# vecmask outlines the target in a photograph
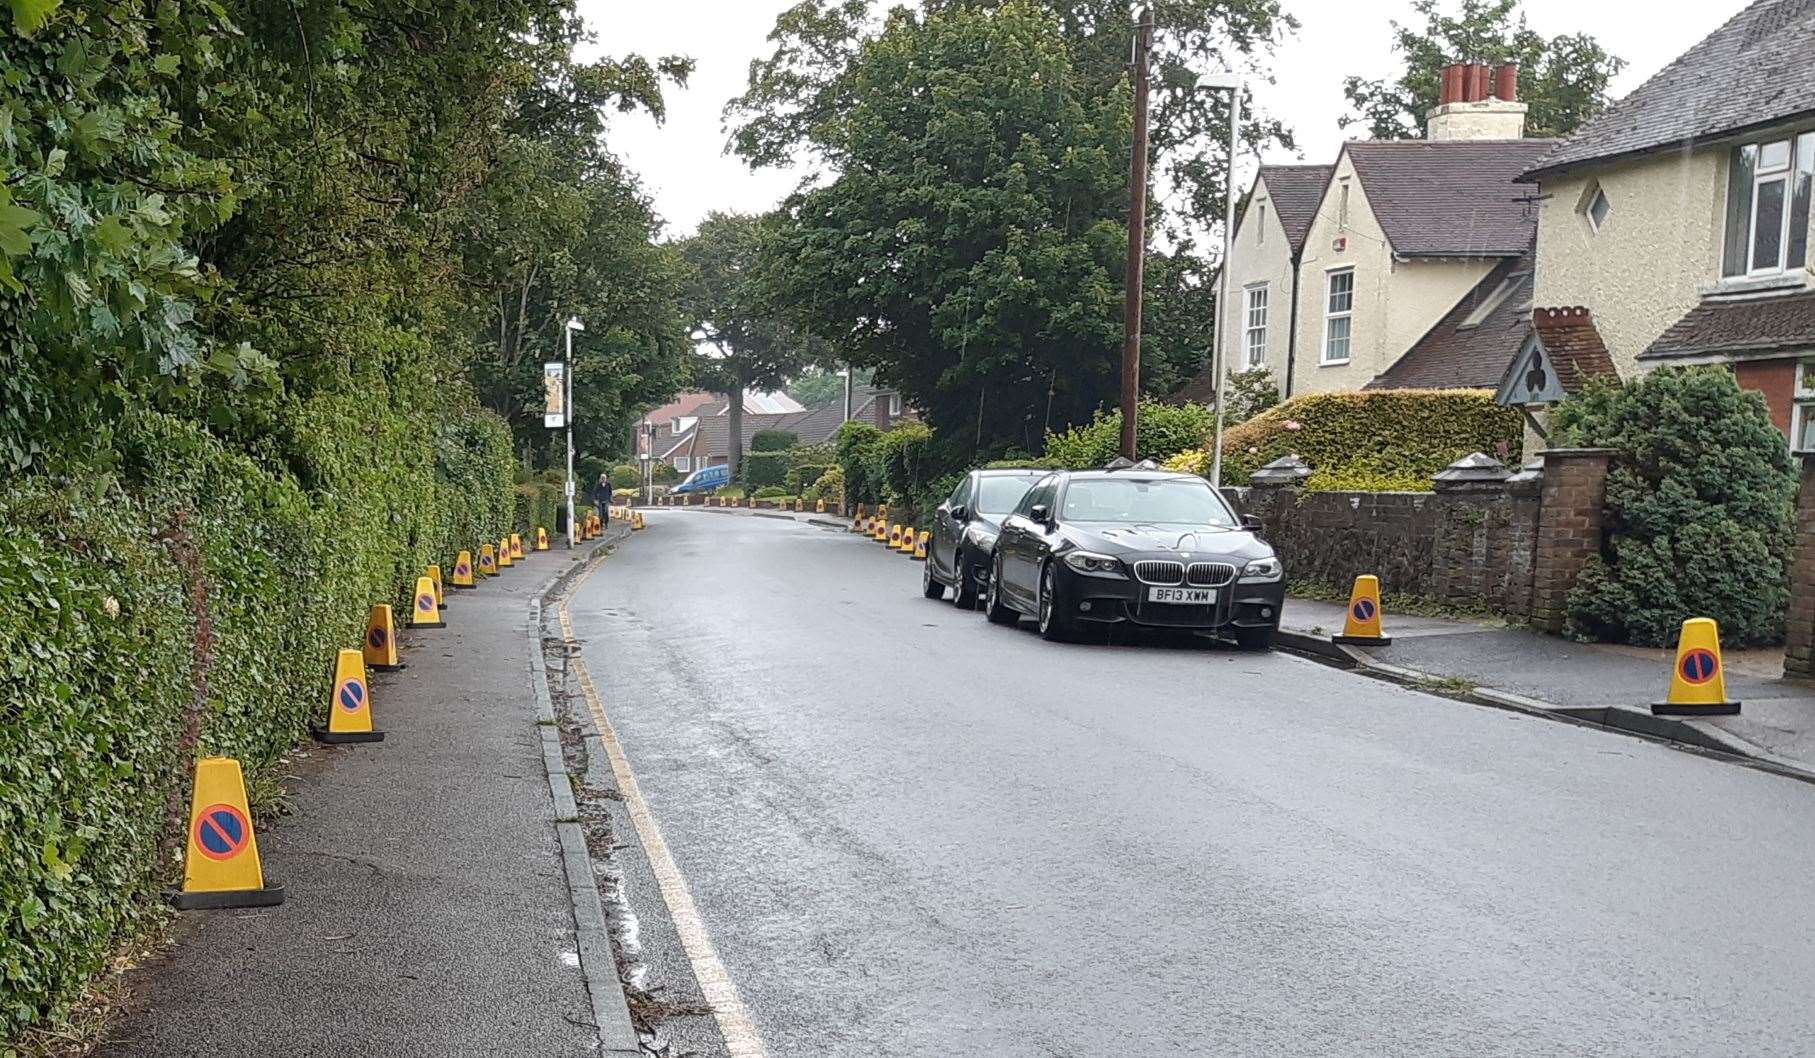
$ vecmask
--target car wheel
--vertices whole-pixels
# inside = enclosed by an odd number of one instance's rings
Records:
[[[1002,599],[999,586],[1002,580],[1000,568],[993,568],[990,583],[985,601],[985,616],[992,624],[1011,625],[1018,623],[1019,613],[1006,605]]]
[[[1068,641],[1072,635],[1072,625],[1057,610],[1055,577],[1052,565],[1048,563],[1042,569],[1040,585],[1038,612],[1038,625],[1041,636],[1048,641]]]
[[[1240,649],[1251,651],[1265,651],[1271,649],[1276,627],[1270,625],[1261,627],[1238,627],[1235,631],[1235,638]]]
[[[956,607],[967,610],[973,610],[977,608],[978,590],[973,561],[960,549],[956,555],[954,566],[956,586],[953,590],[953,602]]]
[[[942,599],[946,587],[933,575],[931,557],[922,563],[923,574],[922,595],[928,599]]]

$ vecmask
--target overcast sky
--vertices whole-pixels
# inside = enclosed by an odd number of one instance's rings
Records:
[[[662,126],[642,115],[614,115],[608,143],[641,177],[673,236],[689,232],[710,209],[762,212],[794,187],[801,173],[751,170],[724,152],[721,107],[745,88],[749,61],[772,51],[766,39],[776,16],[794,0],[578,0],[580,9],[598,38],[593,53],[685,54],[698,63],[688,88],[669,92],[669,119]],[[1258,105],[1296,130],[1304,161],[1332,161],[1344,137],[1336,122],[1346,112],[1340,86],[1346,74],[1379,77],[1394,73],[1390,21],[1412,21],[1411,0],[1284,0],[1303,26],[1279,52],[1273,67],[1276,84],[1256,87]],[[1625,94],[1745,6],[1748,0],[1703,0],[1697,3],[1660,4],[1652,0],[1524,0],[1530,25],[1545,36],[1586,31],[1630,64],[1615,85],[1615,96]],[[1283,152],[1269,162],[1301,160]],[[1243,180],[1252,176],[1252,162],[1244,167]]]

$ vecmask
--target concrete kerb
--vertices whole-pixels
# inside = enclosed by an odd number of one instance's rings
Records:
[[[597,543],[537,587],[528,604],[527,627],[530,649],[531,680],[536,698],[544,764],[554,809],[556,831],[574,914],[580,969],[587,988],[603,1055],[637,1056],[643,1053],[631,1018],[611,945],[608,925],[563,756],[558,725],[544,664],[543,615],[548,597],[604,548],[626,539],[630,529],[614,532],[610,527]]]
[[[1815,772],[1703,721],[1652,716],[1648,709],[1630,706],[1568,707],[1482,685],[1455,691],[1432,690],[1446,682],[1446,677],[1379,661],[1362,649],[1332,643],[1324,637],[1280,629],[1275,640],[1284,648],[1338,667],[1465,701],[1551,720],[1598,728],[1659,742],[1676,748],[1815,784]]]

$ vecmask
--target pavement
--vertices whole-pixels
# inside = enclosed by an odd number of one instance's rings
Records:
[[[1674,662],[1674,650],[1578,643],[1501,623],[1393,615],[1390,598],[1384,600],[1389,646],[1346,649],[1362,665],[1399,678],[1466,681],[1474,695],[1501,704],[1525,707],[1733,754],[1815,780],[1815,684],[1782,678],[1781,651],[1723,651],[1729,696],[1742,702],[1740,715],[1683,720],[1652,717],[1649,705],[1666,695]],[[1343,626],[1344,604],[1292,598],[1282,614],[1282,627],[1305,638],[1324,640]],[[1288,635],[1288,645],[1308,645]]]
[[[599,1054],[596,991],[617,986],[613,966],[581,968],[582,936],[576,936],[576,896],[564,867],[530,665],[541,661],[528,625],[531,601],[589,548],[537,553],[473,591],[452,592],[444,629],[402,632],[405,671],[370,674],[376,725],[388,735],[383,743],[309,749],[296,761],[287,794],[292,811],[257,835],[267,878],[287,886],[287,901],[278,908],[184,913],[165,955],[128,973],[129,1006],[99,1053],[122,1057],[237,1055],[370,1058]],[[629,1023],[605,1027],[622,1040]]]
[[[650,984],[683,995],[734,994],[749,1023],[736,1054],[849,1058],[983,1054],[998,1058],[1118,1055],[1807,1055],[1815,1024],[1805,982],[1815,976],[1815,786],[1614,732],[1455,701],[1283,652],[1251,654],[1193,639],[1056,645],[920,596],[918,565],[847,532],[806,520],[649,510],[649,527],[578,587],[567,606],[612,744],[620,750],[642,832],[660,834],[664,881],[625,871],[626,898],[650,921],[679,906],[687,915],[683,943],[709,942],[711,961],[656,960]]]

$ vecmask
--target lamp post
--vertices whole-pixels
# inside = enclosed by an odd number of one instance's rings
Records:
[[[1135,460],[1138,411],[1148,171],[1149,131],[1148,127],[1149,61],[1154,26],[1151,6],[1143,8],[1137,19],[1131,67],[1134,99],[1125,289],[1124,342],[1121,363],[1121,455]]]
[[[1237,187],[1235,168],[1242,101],[1243,79],[1237,72],[1201,76],[1199,86],[1227,90],[1230,94],[1230,108],[1222,267],[1217,309],[1213,316],[1211,363],[1216,405],[1211,480],[1212,487],[1221,489],[1222,441],[1225,422],[1226,398],[1222,349],[1227,329],[1225,325],[1231,312],[1230,295],[1231,286],[1230,269],[1234,235]]]
[[[573,401],[574,391],[573,336],[576,331],[584,331],[584,326],[578,318],[569,318],[564,326],[565,346],[565,371],[567,391],[565,400],[566,420],[566,485],[567,515],[567,541],[570,550],[577,546],[576,519],[576,484],[574,474],[574,452],[573,425],[575,410]]]

